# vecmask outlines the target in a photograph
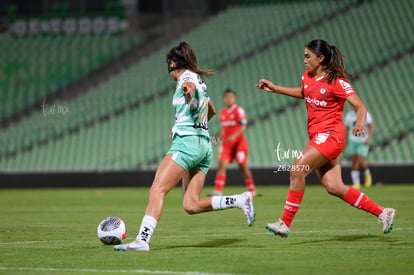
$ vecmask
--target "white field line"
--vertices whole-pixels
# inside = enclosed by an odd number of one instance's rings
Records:
[[[0,242],[0,245],[8,245],[25,244],[32,244],[43,243],[60,242],[71,241],[69,240],[33,240],[29,241],[24,241],[6,242]]]
[[[64,272],[74,272],[79,273],[77,272],[92,273],[126,273],[149,274],[157,274],[180,275],[236,275],[238,274],[222,273],[213,273],[205,272],[189,271],[185,272],[162,270],[150,270],[142,269],[120,270],[97,269],[67,268],[52,268],[40,267],[36,268],[26,267],[0,267],[0,270],[7,271],[28,271],[51,272],[57,272],[55,273]]]
[[[156,239],[170,239],[183,238],[206,237],[228,237],[235,236],[258,235],[274,235],[269,232],[252,232],[250,233],[234,233],[212,234],[208,234],[186,235],[180,235],[158,236],[153,237]],[[339,230],[321,230],[299,231],[294,231],[293,234],[304,234],[327,233],[333,233],[337,234],[340,233],[361,232],[365,232],[365,230],[353,229],[346,230],[342,230],[338,229]],[[74,241],[69,239],[67,240],[38,240],[26,241],[4,242],[0,242],[0,246],[3,245],[17,245],[21,244],[23,245],[27,244],[48,243],[59,242],[63,242]],[[414,228],[396,228],[392,231],[409,231],[414,230]],[[382,234],[379,230],[377,234]],[[130,237],[126,239],[134,239]]]

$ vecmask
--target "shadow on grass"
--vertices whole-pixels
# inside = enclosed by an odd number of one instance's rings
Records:
[[[153,250],[177,249],[175,248],[214,248],[219,247],[223,248],[226,246],[245,241],[245,239],[237,239],[233,238],[235,239],[216,239],[196,244],[175,245],[169,246],[160,247]]]
[[[397,240],[388,239],[384,239],[384,236],[380,235],[351,235],[347,236],[337,236],[332,238],[326,239],[312,240],[300,242],[298,242],[290,244],[291,245],[312,244],[318,243],[339,242],[357,242],[363,240],[368,240],[382,242],[397,242]]]

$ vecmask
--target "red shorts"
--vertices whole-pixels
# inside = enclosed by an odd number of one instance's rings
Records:
[[[238,164],[246,164],[248,160],[248,144],[246,139],[243,139],[239,141],[234,143],[223,143],[220,148],[219,155],[219,161],[227,161],[231,163],[235,159]]]
[[[345,146],[345,140],[344,133],[340,131],[340,132],[329,131],[325,132],[316,133],[311,136],[308,144],[314,147],[331,161],[335,160],[339,156],[343,150]]]

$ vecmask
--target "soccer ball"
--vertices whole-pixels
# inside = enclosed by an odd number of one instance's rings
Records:
[[[123,220],[117,217],[107,217],[99,223],[97,230],[97,234],[100,241],[105,244],[108,245],[114,245],[121,244],[123,240],[127,237],[127,231],[126,226]]]

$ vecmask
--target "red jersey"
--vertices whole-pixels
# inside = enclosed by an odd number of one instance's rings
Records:
[[[243,108],[235,104],[229,108],[225,108],[221,110],[220,117],[220,122],[222,126],[222,137],[224,141],[234,133],[239,130],[242,126],[247,124],[247,122],[245,112]],[[244,132],[237,137],[234,141],[235,142],[245,139],[244,134]]]
[[[346,79],[340,78],[329,84],[326,77],[319,78],[315,78],[313,74],[306,70],[302,77],[302,86],[304,93],[304,99],[306,103],[308,118],[307,124],[309,138],[318,133],[333,131],[338,133],[343,132],[344,127],[342,119],[344,103],[345,103],[347,97],[355,93],[353,89]]]

